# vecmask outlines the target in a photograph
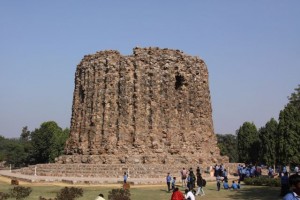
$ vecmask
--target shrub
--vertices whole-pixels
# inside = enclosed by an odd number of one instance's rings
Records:
[[[62,189],[61,189],[59,193],[57,195],[56,200],[73,200],[79,197],[83,196],[83,190],[82,188],[78,188],[72,187],[70,188],[66,187]]]
[[[261,176],[262,177],[246,178],[244,179],[244,183],[247,185],[266,186],[272,186],[279,187],[280,185],[280,179],[276,178],[263,177]]]
[[[29,196],[32,191],[30,187],[17,186],[12,189],[10,189],[10,197],[16,198],[16,200],[21,200]]]
[[[11,196],[9,194],[2,192],[0,192],[0,200],[4,200],[9,198]]]
[[[108,198],[108,200],[130,200],[130,195],[131,195],[129,190],[125,189],[112,189],[112,191],[109,191]]]
[[[53,198],[49,198],[49,199],[41,196],[40,195],[39,200],[56,200],[56,198],[52,199]]]

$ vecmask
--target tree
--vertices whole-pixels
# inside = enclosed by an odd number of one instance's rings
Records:
[[[47,122],[42,123],[39,129],[34,129],[36,130],[31,133],[31,138],[32,146],[33,150],[31,155],[34,160],[35,163],[42,163],[53,162],[55,158],[62,154],[64,149],[64,145],[68,136],[69,132],[68,129],[63,130],[58,126],[56,122],[52,121],[49,121]]]
[[[26,162],[28,157],[28,153],[26,152],[22,143],[20,140],[16,139],[7,139],[3,137],[0,137],[0,161],[6,161],[6,163],[11,164],[15,167],[21,167],[26,165]]]
[[[278,131],[278,125],[277,121],[273,118],[270,118],[272,119],[268,122],[267,122],[265,126],[259,129],[260,147],[260,158],[262,162],[270,166],[271,165],[275,165],[276,159],[276,146],[278,138],[277,139]]]
[[[251,163],[255,163],[258,161],[259,147],[259,141],[258,132],[256,126],[252,123],[248,122],[244,122],[242,126],[236,131],[237,136],[238,156],[239,162]]]
[[[30,131],[29,131],[27,126],[26,126],[22,128],[22,132],[20,136],[20,140],[27,141],[31,140],[30,139]]]
[[[237,162],[238,160],[237,142],[237,139],[236,135],[230,134],[216,134],[218,143],[218,147],[220,148],[220,152],[223,157],[225,155],[229,157],[229,162]]]
[[[293,105],[298,108],[300,108],[300,83],[297,88],[293,89],[295,90],[294,94],[293,92],[289,98],[288,96],[289,102],[289,103]]]
[[[278,134],[278,144],[277,150],[278,148],[279,162],[282,164],[296,164],[300,163],[300,157],[299,153],[300,149],[300,112],[298,107],[291,103],[289,103],[280,113],[279,117]]]

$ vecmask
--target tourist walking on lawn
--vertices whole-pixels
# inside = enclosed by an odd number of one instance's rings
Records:
[[[167,187],[169,193],[170,191],[170,186],[172,178],[170,175],[170,173],[168,173],[166,177]]]
[[[200,193],[201,196],[205,195],[203,188],[203,183],[204,181],[200,173],[198,174],[197,175],[197,185],[198,187],[197,191],[195,195],[198,196]]]
[[[188,185],[189,190],[193,190],[195,186],[195,183],[196,179],[195,175],[192,170],[190,170],[188,178],[189,178],[188,183],[189,181],[189,187]]]

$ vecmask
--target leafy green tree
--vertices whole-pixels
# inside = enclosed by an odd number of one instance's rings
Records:
[[[292,164],[296,164],[300,163],[300,157],[299,153],[300,149],[300,112],[298,107],[291,103],[289,103],[280,113],[279,117],[278,134],[278,142],[277,147],[279,159],[279,163],[287,165]]]
[[[23,145],[21,141],[17,139],[7,139],[3,137],[0,137],[0,161],[5,161],[9,164],[11,164],[15,167],[20,167],[25,166],[27,161],[28,155],[25,150]]]
[[[296,89],[295,87],[295,92],[290,95],[292,96],[288,97],[289,101],[289,103],[293,105],[298,108],[300,108],[300,83]]]
[[[58,126],[56,122],[52,121],[49,121],[47,122],[42,123],[39,129],[34,129],[36,130],[31,133],[31,138],[32,148],[33,150],[31,155],[34,160],[35,163],[42,163],[53,162],[55,158],[62,154],[64,149],[64,145],[68,136],[69,132],[68,129],[63,130]]]
[[[300,147],[300,84],[298,86],[288,99],[289,99],[289,103],[285,107],[280,113],[279,117],[278,134],[277,152],[278,156],[278,161],[282,164],[288,165],[291,164],[298,164],[300,161],[300,157],[299,153]]]
[[[27,126],[26,126],[22,128],[22,132],[20,136],[20,140],[27,141],[31,140],[30,139],[30,133],[31,135],[30,131],[29,131]]]
[[[276,163],[276,146],[278,138],[277,139],[278,131],[278,125],[277,121],[273,118],[268,122],[267,122],[265,126],[259,129],[260,147],[260,154],[261,162],[266,164],[270,166],[271,165],[275,165]]]
[[[236,131],[237,136],[238,156],[239,162],[252,163],[254,164],[258,161],[259,151],[260,142],[259,141],[258,132],[256,127],[254,123],[246,122],[244,122],[242,126]]]
[[[218,143],[218,147],[220,148],[220,152],[222,156],[228,156],[229,158],[229,162],[238,162],[238,158],[237,143],[237,139],[236,135],[230,134],[216,134]]]

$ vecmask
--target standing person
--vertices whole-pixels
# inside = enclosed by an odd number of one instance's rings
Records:
[[[190,178],[189,183],[189,190],[193,190],[195,186],[195,184],[196,178],[192,170],[190,170],[189,175]]]
[[[261,176],[262,170],[261,166],[257,166],[256,169],[257,176]]]
[[[217,191],[220,191],[221,181],[221,177],[219,175],[216,177],[217,185]]]
[[[283,200],[295,200],[299,199],[298,196],[300,196],[300,175],[296,174],[294,174],[289,177],[289,183],[291,187],[292,185],[292,192],[286,194],[283,198]]]
[[[179,172],[181,173],[182,187],[186,187],[187,172],[188,171],[184,168]]]
[[[201,173],[200,167],[198,166],[196,170],[196,176]]]
[[[268,169],[268,174],[269,178],[273,178],[274,176],[274,171],[270,165]]]
[[[289,192],[289,181],[288,174],[286,171],[283,176],[281,178],[281,194],[279,195],[284,196]]]
[[[294,169],[294,172],[297,173],[299,172],[299,167],[296,165]]]
[[[166,177],[167,186],[168,190],[169,193],[170,191],[170,186],[172,178],[171,177],[169,172]]]
[[[105,200],[104,197],[104,196],[101,192],[96,198],[95,200]]]
[[[198,188],[196,194],[194,194],[198,196],[201,192],[201,196],[204,196],[205,194],[203,188],[203,181],[204,181],[201,175],[202,174],[197,174],[197,184]]]
[[[195,200],[195,197],[193,193],[192,192],[192,191],[187,190],[189,189],[185,189],[185,199],[194,200]]]
[[[171,183],[172,189],[172,191],[174,191],[176,183],[176,177],[173,177],[172,184]]]
[[[128,176],[126,172],[124,172],[124,174],[123,179],[125,185],[127,182]]]
[[[180,191],[179,191],[178,187],[176,187],[173,192],[171,198],[171,200],[185,200],[185,198],[182,192]]]

